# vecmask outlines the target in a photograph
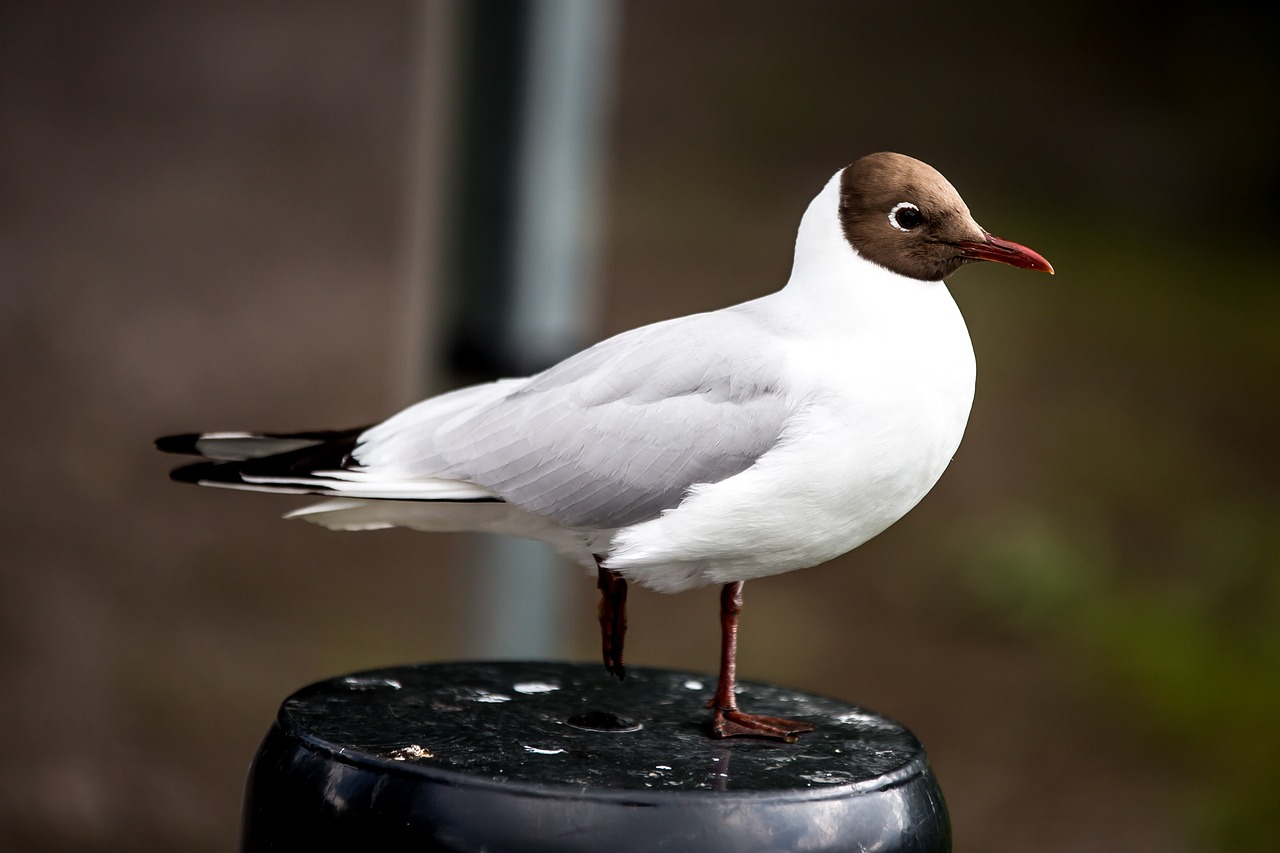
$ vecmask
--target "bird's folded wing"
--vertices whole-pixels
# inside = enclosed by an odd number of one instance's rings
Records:
[[[352,456],[358,465],[350,474],[381,482],[444,479],[476,484],[503,499],[572,527],[616,528],[650,518],[679,503],[693,484],[717,482],[744,470],[776,444],[794,404],[783,391],[769,336],[745,313],[722,311],[656,324],[605,341],[532,378],[465,389],[416,405],[363,434]]]

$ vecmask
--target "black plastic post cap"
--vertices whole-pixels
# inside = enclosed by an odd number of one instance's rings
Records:
[[[793,745],[754,739],[713,740],[707,733],[707,702],[715,680],[688,673],[634,667],[620,685],[594,664],[530,663],[456,663],[399,667],[353,674],[307,686],[285,701],[254,761],[247,787],[242,842],[244,851],[331,850],[616,853],[659,850],[723,853],[753,851],[863,851],[933,853],[951,850],[950,827],[942,795],[919,742],[907,729],[871,712],[827,698],[749,682],[740,683],[740,703],[752,712],[812,720],[819,728]]]

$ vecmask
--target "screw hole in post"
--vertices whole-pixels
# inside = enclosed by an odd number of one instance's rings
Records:
[[[643,727],[642,723],[610,712],[600,711],[590,711],[569,718],[566,722],[571,726],[582,730],[612,733],[620,733],[640,731]]]

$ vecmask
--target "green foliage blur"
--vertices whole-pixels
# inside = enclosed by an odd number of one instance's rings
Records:
[[[1062,370],[1039,375],[1042,434],[1025,438],[1047,445],[1041,459],[1056,461],[1030,478],[1039,485],[1014,504],[988,507],[996,522],[955,545],[966,558],[965,585],[989,616],[1031,642],[1053,645],[1070,662],[1075,682],[1122,708],[1127,733],[1159,750],[1169,765],[1194,780],[1190,820],[1205,849],[1257,853],[1280,849],[1275,805],[1280,783],[1280,516],[1277,398],[1280,354],[1274,319],[1280,315],[1275,246],[1243,255],[1226,245],[1158,243],[1100,250],[1105,235],[1087,231],[1060,238],[1062,243],[1095,247],[1064,272],[1063,289],[1045,309],[1041,330],[1062,351]]]

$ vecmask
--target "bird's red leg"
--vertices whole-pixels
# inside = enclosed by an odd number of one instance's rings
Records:
[[[600,556],[595,555],[598,568],[598,587],[602,595],[598,610],[601,633],[603,663],[607,671],[621,680],[625,679],[625,668],[623,658],[624,641],[627,625],[626,610],[627,582],[620,574],[604,567]]]
[[[718,738],[749,736],[779,739],[789,743],[795,741],[798,733],[813,731],[815,726],[805,722],[780,718],[749,714],[738,709],[734,692],[738,620],[743,605],[742,580],[723,585],[720,598],[721,606],[720,615],[722,639],[720,670],[716,693],[708,706],[714,709],[712,735]]]

